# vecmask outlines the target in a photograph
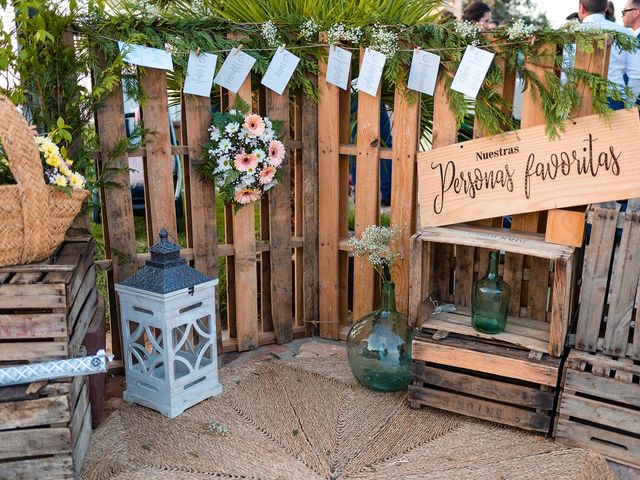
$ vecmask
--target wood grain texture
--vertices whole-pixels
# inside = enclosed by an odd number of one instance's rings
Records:
[[[421,339],[415,339],[413,345],[413,358],[424,362],[438,364],[513,378],[549,386],[555,387],[558,380],[559,361],[554,362],[550,358],[546,361],[534,362],[528,359],[528,352],[516,350],[507,351],[502,347],[474,342],[468,340],[448,339],[446,344],[439,342],[426,342]]]
[[[339,169],[340,125],[336,120],[339,114],[339,87],[326,82],[326,63],[320,61],[320,72],[318,83],[320,101],[318,107],[318,203],[322,206],[319,210],[319,256],[322,260],[319,264],[319,296],[322,300],[319,304],[320,335],[324,338],[339,339],[339,275],[338,254],[340,202],[339,181]]]
[[[582,279],[582,290],[580,298],[580,307],[575,339],[575,345],[577,349],[592,352],[596,351],[600,328],[606,300],[608,279],[614,242],[618,212],[616,208],[612,208],[603,205],[594,207],[590,240],[585,257]]]
[[[157,69],[147,69],[141,80],[141,86],[147,98],[142,111],[144,126],[151,132],[146,138],[145,187],[145,196],[148,200],[147,204],[149,208],[147,212],[148,224],[152,227],[147,233],[149,245],[153,245],[159,241],[159,233],[163,226],[172,237],[177,240],[177,227],[174,197],[173,172],[173,160],[171,152],[171,147],[167,90],[166,71]]]
[[[338,210],[339,208],[338,232],[341,239],[350,236],[349,211],[351,203],[350,194],[350,162],[355,158],[343,153],[342,146],[347,143],[354,149],[352,155],[357,155],[357,146],[352,143],[352,118],[351,111],[352,107],[351,92],[339,89],[339,111],[338,115],[340,150],[338,173]],[[350,286],[353,291],[349,281],[353,279],[353,257],[346,251],[340,251],[338,257],[339,281],[339,308],[338,312],[340,325],[346,326],[351,324],[350,313],[351,308],[350,301]]]
[[[573,262],[568,262],[564,260],[558,260],[554,262],[553,291],[550,327],[550,337],[547,352],[551,355],[560,357],[563,353],[569,326],[569,322],[571,305],[571,285],[574,267]]]
[[[379,199],[380,179],[379,168],[380,127],[381,90],[380,84],[375,97],[363,92],[358,92],[358,103],[357,144],[358,152],[356,160],[355,235],[359,238],[368,225],[378,225],[380,212]],[[365,257],[354,257],[353,319],[358,319],[373,310],[375,306],[375,298],[378,282],[373,268]],[[361,48],[361,60],[364,55]]]
[[[629,333],[636,303],[636,295],[640,278],[640,252],[637,251],[640,244],[640,215],[638,201],[630,200],[625,215],[622,236],[611,273],[609,303],[603,348],[603,352],[612,356],[621,357],[625,356],[629,339]],[[636,319],[636,330],[638,322]]]
[[[198,169],[204,162],[202,146],[208,139],[208,129],[211,123],[211,103],[210,98],[190,95],[182,95],[182,143],[188,147],[188,154],[184,161],[186,206],[185,212],[188,237],[188,246],[192,248],[194,256],[193,267],[206,275],[218,278],[217,235],[216,200],[215,187],[213,182],[204,178]],[[216,313],[218,350],[221,351],[222,343],[222,327],[219,314]],[[218,311],[219,301],[215,303]]]
[[[576,48],[574,63],[574,68],[584,70],[606,78],[608,73],[611,42],[609,39],[604,48],[600,48],[597,42],[593,41],[592,50],[593,51],[589,52]],[[589,115],[593,113],[593,93],[585,82],[578,82],[574,87],[577,95],[580,100],[580,105],[572,111],[571,116],[576,117],[581,117]]]
[[[392,272],[392,278],[396,286],[396,303],[398,310],[404,313],[408,312],[409,286],[409,266],[410,236],[415,232],[416,186],[415,166],[420,122],[420,97],[408,99],[405,88],[400,83],[396,86],[395,95],[393,132],[393,151],[391,197],[391,225],[403,229],[402,239],[399,243],[400,258],[394,265]]]
[[[131,195],[128,155],[124,154],[111,159],[111,154],[118,143],[126,139],[124,109],[121,83],[117,82],[113,90],[98,107],[95,118],[101,153],[98,163],[100,169],[113,168],[114,172],[110,179],[122,188],[100,188],[105,254],[106,258],[113,260],[112,272],[109,276],[109,302],[110,308],[112,349],[116,359],[122,358],[120,325],[118,305],[113,284],[131,276],[137,270],[136,259],[136,243]],[[102,67],[106,67],[106,61],[102,53],[98,53],[98,62]]]
[[[318,104],[306,95],[302,95],[302,196],[303,236],[304,240],[303,253],[303,284],[304,306],[303,319],[305,324],[310,326],[319,319],[319,187],[318,116]],[[308,74],[310,80],[314,86],[318,85],[317,76]],[[316,329],[309,332],[317,335],[320,332]]]
[[[547,212],[547,224],[545,232],[545,242],[562,244],[581,248],[584,240],[585,220],[585,212],[557,209],[552,209]]]
[[[292,340],[293,316],[293,307],[292,300],[294,291],[293,287],[292,264],[291,231],[292,217],[291,211],[292,207],[291,180],[291,151],[287,148],[286,156],[281,166],[282,176],[282,181],[269,192],[270,253],[271,271],[271,301],[273,322],[277,343],[285,343]],[[290,139],[289,104],[289,90],[286,88],[282,96],[270,90],[266,91],[267,113],[270,118],[283,122],[282,133],[282,140],[286,147]]]

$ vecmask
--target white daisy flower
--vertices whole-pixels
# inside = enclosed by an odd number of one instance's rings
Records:
[[[225,127],[225,132],[229,134],[237,133],[240,128],[240,124],[237,122],[232,122]]]
[[[227,152],[232,146],[232,145],[231,141],[227,138],[224,138],[220,141],[219,146],[219,150],[221,150],[223,152]]]
[[[221,137],[221,133],[219,129],[215,127],[213,127],[211,131],[210,138],[210,139],[214,141],[218,141],[220,138]]]
[[[256,149],[252,151],[252,154],[256,157],[259,162],[263,161],[266,157],[266,153],[262,150],[258,149]]]

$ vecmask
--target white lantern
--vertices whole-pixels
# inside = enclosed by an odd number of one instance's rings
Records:
[[[187,265],[186,260],[180,257],[180,247],[167,240],[167,231],[163,228],[160,233],[160,242],[150,248],[151,258],[140,271],[115,286],[120,300],[124,358],[126,379],[126,389],[122,396],[124,400],[149,407],[168,417],[175,417],[191,406],[207,398],[222,393],[222,387],[218,380],[215,302],[214,289],[218,281],[204,275]]]

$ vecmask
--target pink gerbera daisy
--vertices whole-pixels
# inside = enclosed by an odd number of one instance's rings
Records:
[[[244,121],[243,128],[249,132],[250,136],[255,137],[259,136],[263,134],[265,130],[265,125],[263,120],[261,116],[256,114],[251,114],[246,116]]]
[[[276,173],[276,167],[272,166],[265,166],[259,174],[259,183],[263,185],[270,183],[274,178]]]
[[[270,164],[277,167],[281,164],[285,156],[285,147],[279,140],[274,140],[269,143],[268,153]]]
[[[259,190],[253,189],[243,189],[236,191],[234,195],[234,199],[237,203],[242,204],[247,204],[257,200],[260,198],[260,194]]]
[[[246,172],[251,170],[255,170],[258,164],[257,156],[250,154],[240,153],[235,156],[234,165],[237,170],[241,172]]]

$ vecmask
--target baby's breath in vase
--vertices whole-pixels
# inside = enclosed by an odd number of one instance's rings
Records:
[[[365,229],[360,238],[352,238],[349,243],[355,255],[367,258],[382,279],[381,296],[381,305],[379,309],[364,316],[353,325],[347,337],[347,350],[350,367],[357,380],[367,388],[380,391],[397,391],[406,388],[410,381],[411,350],[414,331],[408,324],[407,316],[397,311],[395,303],[395,287],[390,278],[389,272],[391,265],[400,257],[396,248],[403,229],[396,227],[386,227],[370,226]]]

